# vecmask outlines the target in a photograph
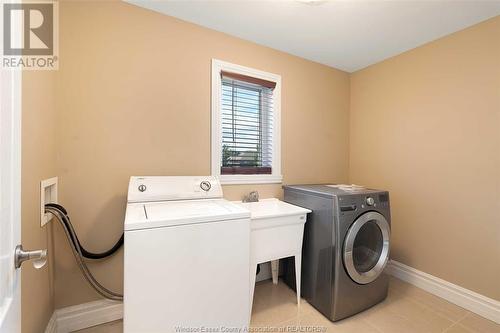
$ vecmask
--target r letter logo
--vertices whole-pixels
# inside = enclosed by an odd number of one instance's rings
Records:
[[[58,42],[57,25],[57,2],[44,2],[2,3],[3,35],[3,52],[2,67],[16,69],[36,69],[48,70],[57,69],[58,62],[57,51]]]

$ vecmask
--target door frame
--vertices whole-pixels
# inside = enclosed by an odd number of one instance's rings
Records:
[[[0,142],[0,145],[9,145],[8,149],[10,154],[10,158],[6,166],[10,169],[11,184],[10,182],[11,189],[7,195],[10,195],[11,209],[12,222],[10,232],[11,234],[8,245],[11,251],[6,254],[6,260],[11,263],[11,268],[6,273],[11,276],[4,303],[0,305],[0,332],[21,332],[21,269],[16,269],[14,263],[14,250],[17,245],[21,243],[21,128],[22,106],[22,70],[14,70],[0,69],[1,80],[2,80],[0,87],[1,91],[0,112],[11,112],[9,123],[5,124],[0,124],[0,131],[4,131],[7,129],[11,132],[10,137],[4,142]],[[6,95],[10,97],[10,102],[3,102]],[[7,118],[4,113],[1,118]],[[10,88],[4,87],[6,83]]]

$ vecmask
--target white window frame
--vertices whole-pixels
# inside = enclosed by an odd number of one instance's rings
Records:
[[[222,184],[259,184],[282,183],[281,166],[281,83],[281,76],[279,75],[223,61],[212,58],[212,93],[211,116],[212,120],[211,127],[211,169],[212,175],[219,178]],[[240,74],[265,80],[277,83],[273,92],[273,119],[272,152],[272,174],[238,175],[221,175],[222,151],[222,138],[221,103],[222,85],[221,72],[224,71]]]

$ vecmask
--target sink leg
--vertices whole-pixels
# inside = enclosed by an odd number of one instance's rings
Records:
[[[300,306],[301,288],[301,254],[297,254],[299,255],[295,255],[295,266],[296,284],[297,304],[299,306]]]
[[[257,264],[252,263],[250,266],[250,298],[249,296],[250,301],[249,312],[250,310],[249,319],[251,319],[252,310],[254,294],[256,277]]]
[[[279,265],[279,260],[272,260],[271,263],[272,279],[274,285],[278,284]]]

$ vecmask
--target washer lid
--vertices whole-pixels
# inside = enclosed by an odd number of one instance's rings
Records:
[[[134,230],[192,224],[204,223],[235,219],[250,218],[250,212],[246,209],[224,199],[205,199],[201,200],[170,201],[145,203],[133,203],[128,205],[124,226],[125,230]]]

